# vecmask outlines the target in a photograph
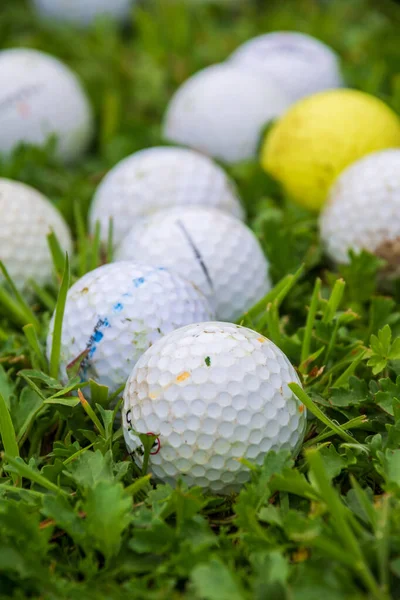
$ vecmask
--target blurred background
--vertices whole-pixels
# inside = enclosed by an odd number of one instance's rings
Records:
[[[16,178],[37,187],[56,202],[72,225],[72,201],[78,198],[83,211],[86,212],[94,190],[106,171],[125,156],[139,149],[161,143],[161,122],[166,106],[173,92],[188,76],[206,66],[223,60],[244,41],[260,33],[275,30],[297,30],[316,36],[337,51],[343,61],[346,84],[380,96],[399,113],[400,109],[400,45],[398,39],[400,20],[400,6],[390,0],[221,0],[142,0],[133,4],[123,24],[103,18],[96,19],[88,26],[77,26],[42,15],[52,0],[2,0],[0,11],[0,43],[2,48],[21,47],[36,48],[55,55],[67,63],[80,77],[91,99],[96,115],[96,136],[89,154],[79,164],[69,168],[57,163],[51,151],[20,147],[10,158],[0,161],[0,176]],[[265,203],[271,184],[255,162],[232,166],[231,173],[239,183],[251,216],[255,213],[254,197]]]

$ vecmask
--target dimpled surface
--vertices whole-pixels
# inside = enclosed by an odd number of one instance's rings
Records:
[[[358,161],[346,169],[332,186],[327,203],[320,217],[320,225],[321,237],[329,256],[335,261],[341,263],[349,262],[348,250],[352,249],[357,252],[364,249],[377,254],[388,260],[390,266],[400,268],[400,149],[392,149],[371,154]]]
[[[93,379],[109,387],[112,393],[125,383],[133,366],[144,351],[163,335],[186,324],[208,320],[212,312],[206,298],[188,282],[175,273],[164,268],[141,265],[130,262],[121,262],[102,266],[88,273],[73,285],[68,293],[63,323],[60,372],[62,380],[67,379],[66,366],[85,351],[89,351],[80,368],[81,380]],[[47,355],[50,356],[54,318],[52,319],[47,342]]]
[[[33,0],[33,4],[40,15],[48,19],[71,22],[76,24],[85,25],[89,25],[96,17],[103,16],[114,19],[118,21],[123,21],[128,18],[134,0],[37,0]]]
[[[20,48],[0,51],[0,153],[10,153],[21,142],[42,146],[52,134],[58,139],[56,149],[59,158],[67,162],[77,159],[86,148],[91,138],[93,122],[91,108],[84,92],[77,78],[71,70],[56,58],[36,50]]]
[[[0,178],[0,258],[4,263],[16,286],[21,290],[26,286],[28,279],[32,279],[41,286],[49,282],[53,272],[53,263],[48,246],[47,235],[53,230],[63,250],[72,253],[72,242],[69,230],[61,215],[45,196],[33,188],[17,181]]]
[[[155,147],[138,152],[122,160],[107,174],[95,193],[90,214],[90,223],[93,231],[96,221],[100,221],[103,240],[107,237],[110,217],[113,221],[114,241],[119,242],[134,224],[139,216],[177,205],[198,205],[213,206],[230,213],[243,220],[244,214],[234,184],[220,167],[207,157],[189,149],[166,147]]]
[[[190,207],[183,209],[171,209],[146,217],[131,230],[115,253],[117,260],[132,259],[153,264],[160,264],[173,268],[187,279],[195,284],[207,297],[215,309],[217,318],[224,320],[235,320],[266,294],[271,286],[268,275],[268,264],[257,239],[249,228],[240,221],[218,210],[195,207]]]
[[[229,163],[251,158],[256,155],[259,138],[263,128],[269,121],[282,113],[290,104],[289,98],[273,79],[267,81],[266,77],[262,78],[227,65],[218,64],[204,69],[190,78],[177,90],[168,107],[164,124],[164,135],[167,140],[186,145]]]
[[[326,200],[329,188],[341,171],[353,162],[372,152],[400,145],[400,121],[396,114],[380,100],[366,93],[354,90],[334,90],[320,93],[300,101],[291,107],[288,111],[272,128],[266,138],[262,152],[261,162],[265,170],[279,180],[288,193],[300,204],[318,211]]]
[[[327,46],[313,37],[297,32],[285,32],[281,31],[262,35],[249,40],[238,48],[229,59],[234,66],[259,74],[264,74],[268,77],[273,77],[290,96],[292,102],[322,90],[341,87],[343,84],[337,55]]]
[[[186,326],[161,339],[142,356],[129,377],[124,394],[123,423],[125,441],[131,453],[142,445],[133,432],[152,433],[159,435],[160,451],[150,457],[151,470],[158,479],[172,484],[180,476],[190,485],[197,485],[221,493],[235,491],[249,479],[249,470],[237,460],[242,457],[261,465],[265,455],[270,450],[288,449],[296,453],[303,440],[306,422],[306,411],[289,389],[288,383],[299,381],[294,369],[284,354],[269,340],[252,330],[229,323],[212,322]],[[136,462],[141,463],[140,455],[135,452]]]

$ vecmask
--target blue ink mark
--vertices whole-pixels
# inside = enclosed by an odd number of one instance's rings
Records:
[[[126,298],[124,297],[132,297],[132,294],[129,292],[125,292],[127,293],[123,293],[122,296],[122,297]]]
[[[103,337],[103,333],[100,331],[96,331],[93,335],[93,340],[96,342],[100,342]]]
[[[115,312],[121,312],[123,308],[123,304],[119,302],[117,303],[113,306],[114,313]]]
[[[103,339],[104,335],[102,329],[111,327],[107,318],[99,319],[87,344],[86,347],[88,354],[81,364],[80,370],[85,378],[90,364],[90,359],[93,358],[97,348],[97,344]]]
[[[141,277],[133,279],[133,283],[136,288],[137,288],[144,284],[145,283],[145,279],[144,277]]]

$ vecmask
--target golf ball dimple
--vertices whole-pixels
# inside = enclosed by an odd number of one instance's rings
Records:
[[[292,103],[303,97],[327,89],[342,87],[343,83],[338,57],[329,47],[313,37],[299,32],[279,31],[252,38],[242,45],[231,55],[229,62],[238,68],[257,74],[274,78],[290,96]]]
[[[141,466],[141,442],[136,433],[152,433],[158,436],[157,450],[150,457],[150,468],[157,479],[172,485],[182,478],[189,486],[197,485],[217,493],[228,493],[238,490],[249,478],[249,469],[238,461],[242,457],[260,465],[268,451],[284,449],[297,453],[304,438],[306,423],[306,411],[287,385],[292,382],[300,383],[295,371],[287,358],[275,344],[255,331],[229,323],[209,322],[186,326],[169,334],[152,346],[137,362],[127,382],[124,393],[123,426],[125,441],[137,464]]]
[[[269,266],[258,241],[254,234],[244,223],[233,217],[216,209],[197,207],[188,207],[161,211],[144,218],[134,226],[117,249],[115,255],[116,260],[136,260],[153,264],[161,264],[174,269],[194,284],[206,295],[216,312],[217,318],[224,320],[235,320],[266,294],[271,288],[268,272]]]
[[[148,266],[131,262],[119,262],[102,266],[86,274],[74,284],[68,292],[63,323],[61,347],[60,376],[63,381],[67,381],[67,366],[76,359],[83,358],[79,372],[82,381],[93,379],[99,383],[108,386],[111,394],[125,383],[134,365],[143,352],[164,335],[186,324],[210,320],[213,314],[205,297],[188,282],[172,271],[162,267]],[[51,352],[54,322],[53,315],[47,341],[47,357]]]
[[[226,64],[217,64],[202,70],[188,79],[174,94],[167,109],[164,122],[164,137],[170,141],[191,147],[228,163],[232,163],[253,158],[256,154],[260,136],[265,125],[286,110],[291,100],[274,79],[261,78]]]
[[[44,286],[51,280],[53,269],[53,263],[47,240],[48,233],[54,232],[63,251],[72,252],[72,241],[68,227],[62,216],[46,197],[35,189],[22,183],[8,179],[0,178],[0,259],[5,265],[17,288],[22,289],[26,288],[30,279],[34,280],[39,286]]]
[[[321,238],[329,257],[337,263],[345,263],[349,261],[348,250],[359,252],[364,249],[385,259],[388,263],[387,274],[400,275],[400,149],[386,150],[368,155],[350,166],[340,175],[331,188],[326,206],[320,216],[320,226]]]
[[[77,25],[85,26],[90,25],[97,17],[106,17],[113,20],[122,22],[126,20],[129,16],[131,8],[134,4],[134,0],[101,0],[32,0],[34,6],[39,15],[44,18],[54,21],[67,22]]]
[[[17,48],[0,51],[0,153],[9,154],[21,143],[43,146],[52,134],[57,137],[56,153],[63,162],[73,162],[86,150],[92,136],[93,126],[93,116],[89,102],[75,74],[65,65],[57,59],[40,51],[22,48]]]
[[[292,106],[280,120],[275,123],[267,134],[262,150],[261,161],[263,168],[280,182],[290,197],[299,204],[314,210],[319,210],[326,201],[329,189],[336,177],[348,166],[355,161],[372,152],[400,145],[400,120],[396,113],[378,98],[361,91],[345,89],[322,92],[301,100]]]
[[[100,221],[102,238],[106,240],[111,217],[113,221],[113,238],[117,244],[123,237],[142,215],[152,213],[160,209],[170,208],[174,206],[201,205],[219,208],[239,218],[244,219],[244,214],[234,183],[219,166],[207,157],[189,149],[169,147],[154,147],[137,152],[119,162],[105,177],[97,189],[92,203],[89,220],[92,231],[96,223]]]

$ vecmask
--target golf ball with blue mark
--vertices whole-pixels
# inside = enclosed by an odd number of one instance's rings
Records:
[[[125,383],[134,365],[143,352],[164,335],[186,324],[208,320],[213,314],[208,302],[199,290],[172,270],[161,267],[144,265],[126,261],[102,266],[88,273],[75,283],[68,292],[62,330],[60,376],[63,381],[68,380],[67,367],[76,360],[80,361],[79,374],[83,382],[92,379],[109,387],[111,394]],[[54,319],[53,315],[47,341],[47,355],[50,356],[53,336]]]

